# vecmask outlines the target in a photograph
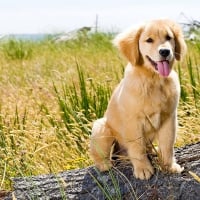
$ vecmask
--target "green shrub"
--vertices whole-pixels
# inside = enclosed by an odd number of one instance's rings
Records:
[[[26,41],[11,39],[9,40],[3,44],[3,51],[6,57],[13,60],[21,60],[31,58],[32,54],[32,50],[31,43]]]

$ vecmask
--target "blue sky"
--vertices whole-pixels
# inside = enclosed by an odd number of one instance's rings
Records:
[[[0,34],[19,33],[52,33],[64,31],[68,31],[85,26],[94,26],[96,14],[98,15],[100,28],[107,31],[120,30],[136,23],[156,18],[170,18],[182,23],[183,20],[188,21],[184,18],[180,16],[183,12],[185,16],[190,19],[200,20],[200,0],[120,0],[0,0]]]

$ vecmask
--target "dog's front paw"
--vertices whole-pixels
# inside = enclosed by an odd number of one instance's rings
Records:
[[[147,180],[154,174],[154,170],[151,164],[147,164],[149,165],[137,166],[135,167],[134,165],[134,173],[135,177],[139,179],[144,180],[146,179]]]
[[[173,163],[172,163],[171,167],[169,167],[168,171],[172,173],[181,173],[184,169],[184,167],[182,167],[178,164],[175,162]]]
[[[108,171],[112,166],[112,164],[110,160],[106,160],[100,163],[96,163],[95,165],[101,172]]]

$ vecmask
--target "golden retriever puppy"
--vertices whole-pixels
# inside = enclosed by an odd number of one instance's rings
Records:
[[[135,177],[141,179],[149,179],[155,171],[147,155],[147,151],[155,139],[157,140],[159,156],[162,160],[162,164],[169,172],[180,173],[183,169],[180,165],[175,162],[173,147],[175,141],[177,125],[177,107],[179,99],[180,87],[177,74],[172,68],[175,60],[180,60],[186,51],[186,46],[182,32],[179,25],[170,20],[154,20],[138,27],[130,29],[120,34],[115,38],[114,42],[121,52],[129,61],[125,71],[124,77],[114,91],[110,100],[104,117],[95,121],[93,125],[90,146],[90,152],[97,168],[103,171],[108,170],[112,165],[110,158],[111,146],[115,140],[127,151],[128,157],[133,165]]]

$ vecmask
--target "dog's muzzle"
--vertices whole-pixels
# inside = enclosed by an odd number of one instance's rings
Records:
[[[156,61],[152,60],[148,55],[147,57],[148,59],[156,71],[158,71],[158,72],[161,76],[166,77],[170,74],[171,70],[171,68],[169,64],[169,61],[167,60]],[[167,57],[170,53],[169,49],[168,51],[162,51],[162,54],[165,54],[166,56]],[[161,53],[161,49],[160,51],[159,49],[159,53]]]

